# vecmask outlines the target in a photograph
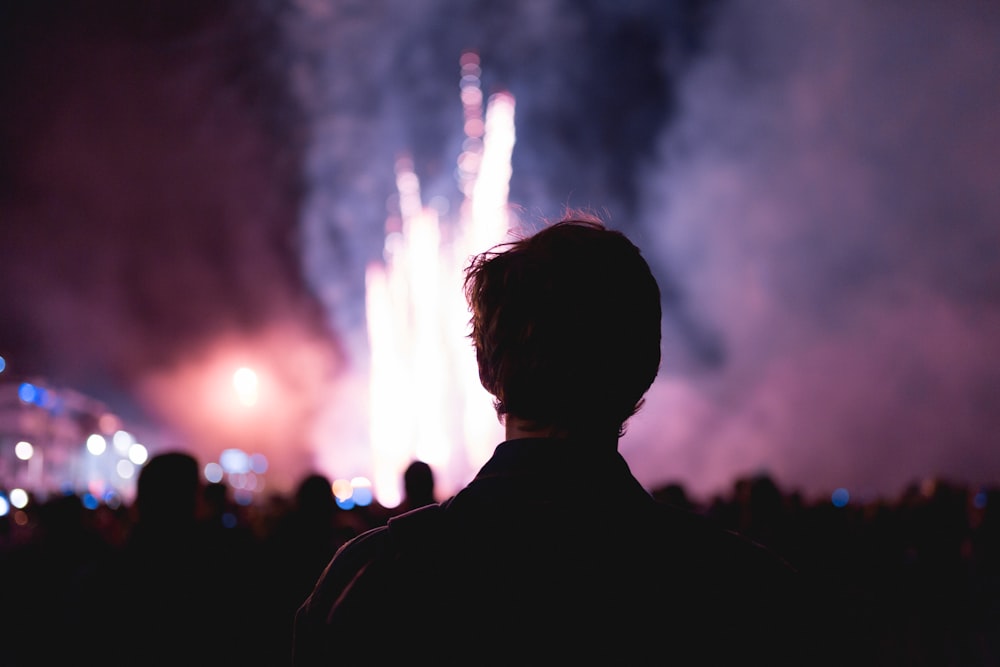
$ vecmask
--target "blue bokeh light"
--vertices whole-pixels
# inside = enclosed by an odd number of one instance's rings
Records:
[[[262,454],[256,453],[249,456],[249,467],[252,472],[259,474],[263,474],[267,472],[269,466],[267,458]]]
[[[228,473],[247,473],[250,469],[250,460],[248,454],[240,449],[234,448],[230,448],[222,451],[219,458],[219,462],[223,469]]]
[[[973,498],[973,504],[976,509],[985,509],[987,505],[988,495],[986,491],[980,490]]]
[[[253,500],[253,494],[250,490],[244,489],[235,489],[233,493],[233,499],[236,504],[242,506],[248,506],[252,504]]]
[[[364,507],[370,505],[373,499],[373,493],[371,487],[360,487],[355,489],[352,495],[352,499],[356,505]]]
[[[36,403],[38,400],[38,395],[39,391],[37,387],[31,383],[25,382],[18,387],[18,395],[21,401],[25,403]]]
[[[836,507],[843,507],[847,505],[850,499],[850,494],[846,488],[841,487],[834,491],[831,496],[831,502]]]
[[[211,462],[205,465],[203,473],[207,481],[211,483],[219,483],[223,479],[225,471],[221,465],[215,462]]]

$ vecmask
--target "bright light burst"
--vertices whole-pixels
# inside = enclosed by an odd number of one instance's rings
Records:
[[[463,270],[471,256],[505,240],[512,219],[507,204],[511,156],[514,143],[514,97],[502,92],[490,98],[483,120],[478,57],[468,52],[462,59],[462,98],[465,111],[466,142],[458,161],[457,178],[465,198],[455,228],[442,225],[437,209],[422,204],[419,181],[409,160],[401,159],[396,166],[401,219],[386,226],[402,230],[386,235],[385,262],[368,265],[366,275],[366,301],[370,356],[370,433],[374,471],[374,490],[380,503],[391,508],[401,501],[400,480],[407,465],[416,458],[433,465],[440,487],[448,491],[464,484],[502,438],[502,431],[492,407],[492,400],[479,383],[474,354],[467,337],[470,314],[461,289]]]
[[[233,385],[240,403],[248,407],[256,404],[258,399],[258,375],[251,369],[244,366],[236,370],[233,375]]]

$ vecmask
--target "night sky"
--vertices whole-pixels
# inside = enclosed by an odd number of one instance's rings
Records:
[[[511,91],[518,103],[510,199],[522,220],[552,219],[568,207],[598,211],[642,246],[662,283],[665,313],[664,364],[659,378],[620,448],[646,486],[681,480],[695,495],[725,490],[737,476],[767,471],[784,487],[821,495],[841,485],[860,495],[896,495],[910,482],[937,475],[972,484],[1000,482],[1000,101],[1000,6],[995,3],[703,0],[452,2],[309,0],[278,2],[31,2],[0,0],[0,350],[8,378],[35,377],[92,394],[164,446],[191,446],[207,455],[238,442],[269,453],[278,477],[292,479],[315,464],[312,452],[323,449],[335,475],[359,474],[364,451],[349,423],[364,366],[364,266],[380,257],[399,155],[411,154],[425,196],[460,201],[453,169],[463,141],[458,62],[463,50],[480,53],[484,92]],[[266,413],[234,424],[216,402],[217,388],[235,363],[253,364],[276,389]]]

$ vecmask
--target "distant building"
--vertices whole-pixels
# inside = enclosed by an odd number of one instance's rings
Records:
[[[123,426],[121,420],[99,401],[72,389],[52,386],[40,379],[0,383],[0,491],[6,492],[19,487],[40,500],[56,493],[90,494],[99,501],[131,499],[139,467],[145,462],[148,452]]]

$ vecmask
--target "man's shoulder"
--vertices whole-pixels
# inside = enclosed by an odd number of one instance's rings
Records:
[[[344,590],[351,586],[354,580],[385,553],[388,547],[389,538],[387,526],[383,525],[366,530],[340,546],[319,577],[311,594],[304,603],[304,610],[327,607],[334,603]]]
[[[331,565],[336,564],[343,567],[361,565],[384,552],[389,540],[388,525],[381,525],[366,530],[348,540],[338,549],[330,563]]]
[[[705,515],[688,510],[682,510],[668,507],[675,522],[683,524],[686,530],[694,537],[700,539],[710,546],[717,546],[723,553],[730,552],[738,556],[747,558],[752,561],[759,560],[771,563],[776,563],[786,567],[791,567],[780,555],[769,547]]]
[[[629,555],[623,554],[622,559],[632,559],[633,567],[647,570],[650,578],[671,587],[679,576],[693,589],[705,586],[721,591],[731,590],[734,595],[745,594],[762,587],[791,588],[799,576],[797,569],[778,552],[701,514],[653,501],[620,545]]]
[[[338,593],[349,586],[361,573],[368,573],[374,563],[382,564],[397,559],[402,549],[415,550],[426,548],[440,529],[439,506],[435,504],[413,510],[389,519],[386,524],[371,528],[352,538],[339,548],[320,577],[313,595],[314,597],[326,590]]]
[[[383,539],[390,540],[393,546],[399,548],[418,543],[422,545],[429,541],[441,536],[444,529],[444,510],[446,505],[438,503],[432,503],[390,518],[385,526],[386,530]]]

